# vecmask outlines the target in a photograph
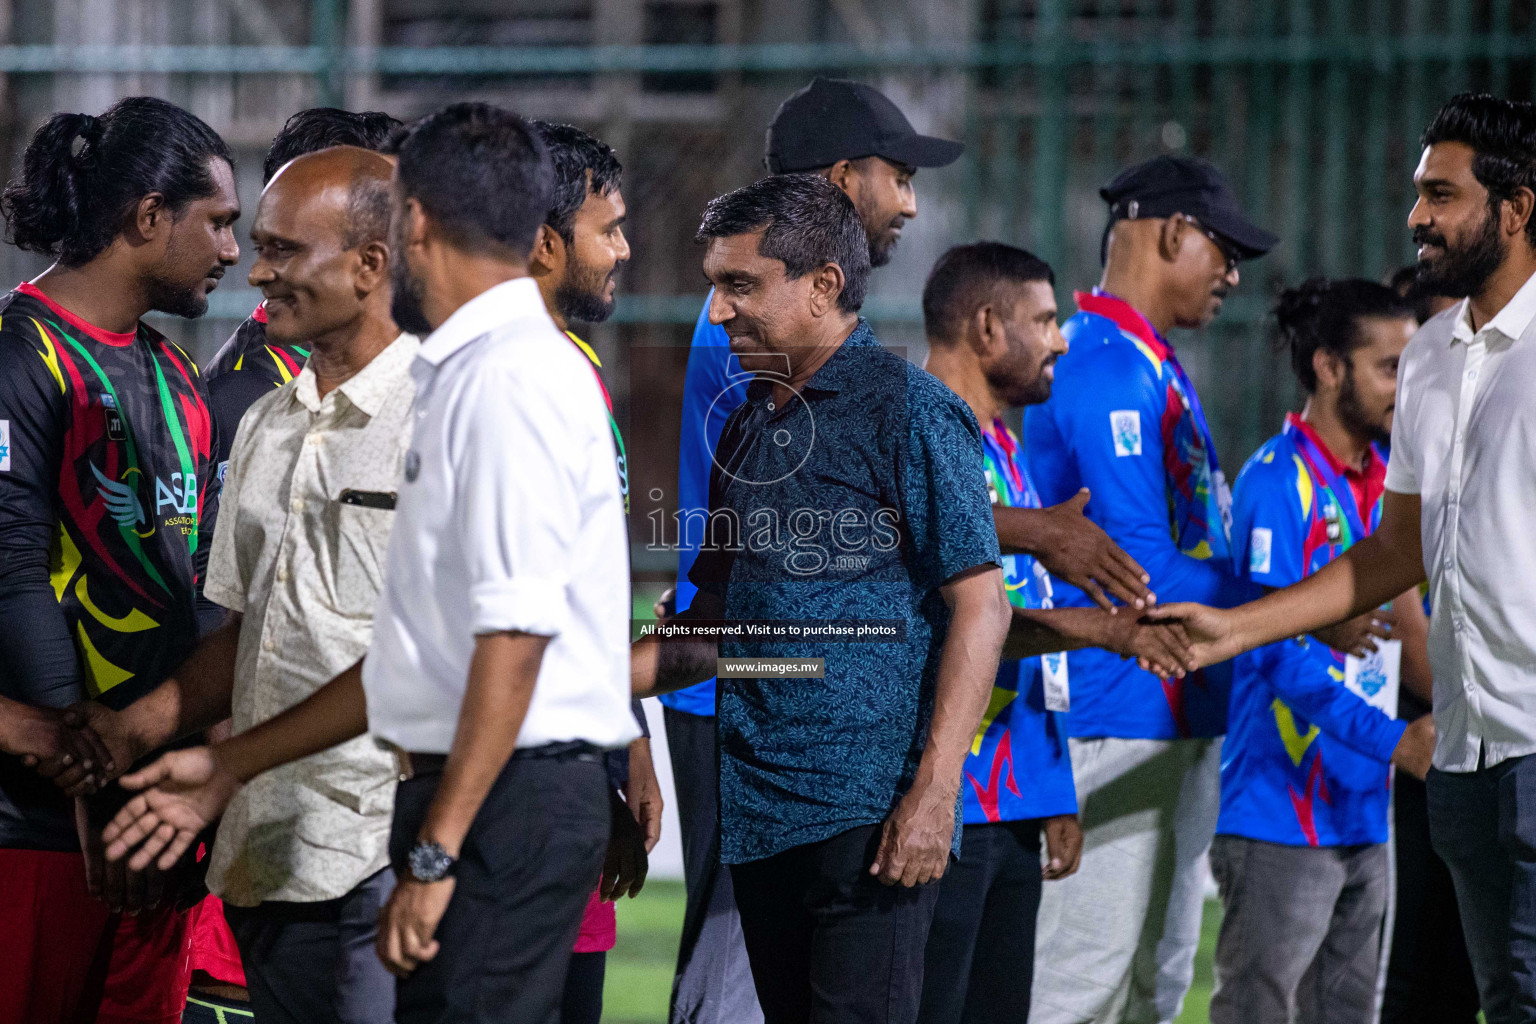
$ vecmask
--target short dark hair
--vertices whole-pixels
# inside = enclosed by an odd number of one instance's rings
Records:
[[[953,247],[942,255],[929,273],[922,295],[922,303],[925,331],[928,338],[943,343],[958,340],[961,326],[979,307],[995,298],[1000,287],[1042,281],[1055,285],[1054,274],[1048,263],[1024,249],[994,241],[983,241]]]
[[[1412,305],[1387,286],[1365,279],[1327,279],[1315,277],[1281,293],[1275,312],[1280,330],[1280,347],[1289,350],[1293,372],[1309,395],[1316,390],[1317,378],[1312,356],[1319,350],[1329,351],[1347,362],[1350,353],[1363,344],[1358,323],[1362,318],[1411,318],[1414,314]]]
[[[1454,97],[1439,109],[1421,136],[1421,145],[1427,147],[1443,142],[1458,142],[1468,145],[1474,152],[1472,170],[1476,180],[1488,190],[1490,207],[1511,199],[1522,186],[1536,193],[1536,107],[1529,101],[1504,99],[1488,94],[1463,93]],[[1536,247],[1536,213],[1526,223],[1527,242]]]
[[[765,230],[759,245],[759,255],[784,262],[787,276],[793,280],[833,262],[842,270],[846,282],[837,302],[845,312],[858,312],[864,300],[871,267],[866,234],[852,200],[840,189],[814,174],[786,174],[767,177],[712,200],[706,207],[696,238],[700,242]]]
[[[100,116],[75,113],[56,113],[34,132],[22,157],[22,173],[8,183],[0,197],[0,213],[6,221],[9,241],[24,250],[59,260],[66,266],[79,267],[103,252],[121,232],[126,216],[147,195],[160,192],[174,217],[195,200],[211,197],[217,191],[208,163],[214,157],[234,165],[229,148],[216,132],[196,116],[172,103],[153,97],[130,97],[117,102]]]
[[[385,112],[354,112],[328,107],[319,107],[300,111],[290,116],[274,138],[263,162],[263,184],[267,183],[283,165],[299,156],[337,145],[349,145],[379,151],[403,123]]]
[[[524,261],[529,255],[538,230],[550,208],[553,191],[553,169],[544,143],[521,116],[483,102],[460,102],[449,105],[412,123],[389,144],[398,157],[397,176],[405,197],[417,199],[425,213],[458,244],[471,249],[506,248]]]
[[[612,148],[596,137],[572,125],[531,119],[529,123],[548,149],[553,170],[553,200],[544,222],[561,236],[568,247],[574,242],[573,224],[577,213],[589,195],[607,196],[622,186],[622,166]]]

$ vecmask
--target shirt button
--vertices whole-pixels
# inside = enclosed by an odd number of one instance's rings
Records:
[[[269,638],[264,641],[263,646],[267,651],[272,651],[276,649],[276,642],[274,638]]]
[[[1475,381],[1477,377],[1478,371],[1474,369],[1475,370],[1467,370],[1466,377],[1468,381]]]
[[[290,576],[285,568],[279,568],[276,573],[276,577],[279,582],[286,582]]]
[[[302,511],[304,504],[303,500],[299,498],[293,498],[290,503],[291,511],[296,512]]]

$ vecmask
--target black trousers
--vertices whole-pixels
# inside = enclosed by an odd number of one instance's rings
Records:
[[[382,869],[339,898],[313,903],[270,901],[248,908],[225,904],[224,913],[239,948],[250,995],[250,1009],[266,1024],[302,1024],[323,1020],[346,1024],[388,1024],[394,1018],[395,980],[384,967],[376,952],[377,919],[396,882],[390,869]]]
[[[607,953],[603,951],[572,953],[564,985],[559,1024],[601,1024]]]
[[[868,873],[880,839],[880,825],[867,825],[760,860],[730,867],[757,994],[767,1024],[912,1024],[916,1019],[922,985],[924,948],[939,889],[938,882],[910,888],[883,885]]]
[[[1450,871],[1431,847],[1425,784],[1400,771],[1394,778],[1394,837],[1396,861],[1396,907],[1381,1024],[1475,1024],[1479,1010],[1479,997],[1465,941]]]
[[[1041,836],[1039,820],[965,825],[960,859],[951,863],[939,884],[939,894],[926,947],[920,1018],[922,1024],[978,1024],[1028,1019],[1034,962],[1036,918],[1042,891]]]
[[[397,985],[397,1024],[557,1024],[572,951],[584,910],[601,869],[610,829],[606,771],[598,755],[512,759],[504,768],[478,812],[462,846],[453,896],[436,932],[440,952]],[[401,783],[397,790],[390,848],[397,875],[407,876],[405,858],[415,840],[441,776],[424,774]]]

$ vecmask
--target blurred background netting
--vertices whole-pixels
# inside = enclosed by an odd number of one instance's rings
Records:
[[[819,72],[863,79],[889,93],[922,131],[965,140],[966,156],[954,166],[918,175],[920,210],[892,264],[875,275],[866,311],[884,342],[923,356],[918,297],[927,268],[947,245],[986,236],[1025,245],[1056,265],[1061,301],[1096,281],[1104,210],[1095,190],[1121,166],[1162,152],[1204,155],[1226,171],[1255,218],[1284,239],[1271,256],[1243,267],[1243,283],[1209,331],[1176,339],[1203,396],[1228,475],[1276,426],[1296,396],[1289,372],[1271,350],[1267,310],[1278,287],[1312,273],[1383,277],[1413,256],[1405,227],[1419,133],[1434,107],[1464,88],[1531,97],[1536,38],[1530,0],[595,0],[0,0],[0,143],[12,168],[32,127],[54,110],[98,112],[121,96],[152,92],[187,106],[223,134],[237,151],[245,233],[258,196],[261,155],[279,125],[293,111],[320,103],[387,111],[407,120],[454,98],[488,99],[532,116],[570,121],[602,135],[624,159],[634,260],[621,277],[621,306],[611,322],[583,330],[602,355],[617,405],[635,440],[633,490],[642,516],[651,490],[674,491],[678,362],[631,357],[641,349],[686,345],[705,288],[692,236],[705,201],[760,175],[764,128],[781,99]],[[160,318],[160,325],[205,360],[260,297],[243,282],[249,253],[214,296],[209,316],[195,323]],[[37,261],[6,247],[0,272],[10,283],[40,269]],[[636,544],[636,569],[660,578],[671,556]]]

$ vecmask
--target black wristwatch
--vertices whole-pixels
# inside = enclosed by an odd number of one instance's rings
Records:
[[[411,877],[420,882],[429,883],[440,881],[454,873],[457,862],[456,858],[450,856],[439,843],[427,841],[418,841],[410,850],[407,857],[407,865]]]

